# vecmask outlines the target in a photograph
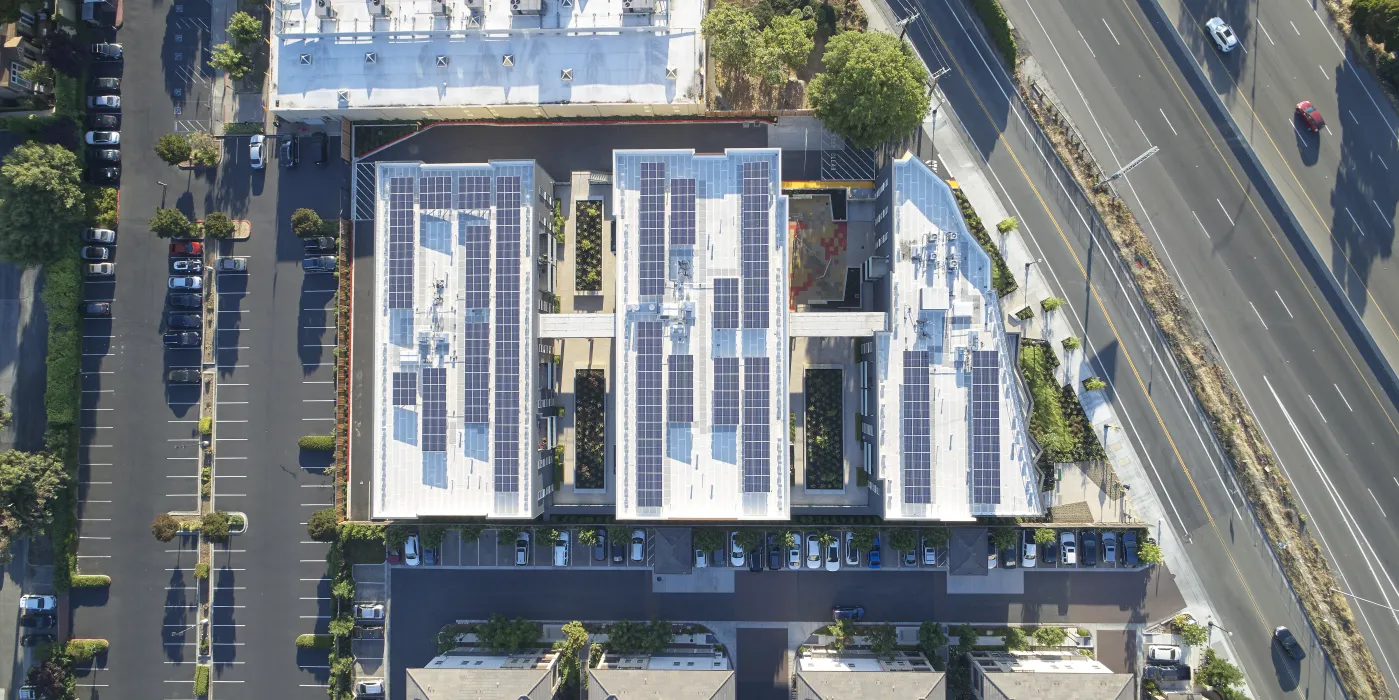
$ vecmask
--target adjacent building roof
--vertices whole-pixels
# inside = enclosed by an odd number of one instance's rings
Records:
[[[879,386],[879,473],[886,483],[884,515],[888,519],[970,520],[977,516],[1031,515],[1040,512],[1038,486],[1024,413],[1026,404],[1017,384],[996,294],[991,285],[991,261],[969,232],[949,186],[916,158],[907,157],[892,164],[893,197],[890,212],[893,242],[890,262],[890,331],[876,334],[876,369]]]
[[[591,669],[588,690],[589,700],[607,700],[614,697],[618,700],[711,700],[734,697],[734,671],[688,670],[625,670]]]
[[[984,679],[983,683],[993,685],[1006,700],[1130,700],[1136,696],[1136,677],[1132,674],[1114,673],[1100,661],[1069,651],[977,651],[970,654],[971,664]]]
[[[467,656],[437,657],[433,663],[448,657],[454,662],[440,668],[406,668],[405,700],[491,700],[523,698],[542,700],[552,697],[553,688],[559,679],[554,655],[531,655],[532,662],[527,662],[522,655],[501,656],[483,654]]]
[[[516,161],[474,165],[378,164],[375,264],[374,444],[371,504],[373,518],[452,516],[533,517],[535,502],[533,491],[535,358],[534,193],[545,178],[532,162]]]
[[[798,671],[798,700],[942,700],[946,697],[945,674],[936,672],[915,673],[906,672]]]
[[[614,405],[619,414],[616,433],[617,515],[619,519],[787,519],[789,512],[787,477],[788,404],[786,198],[780,191],[780,152],[776,149],[731,149],[720,155],[697,155],[691,150],[614,152],[614,210],[617,214],[616,315],[617,378]]]

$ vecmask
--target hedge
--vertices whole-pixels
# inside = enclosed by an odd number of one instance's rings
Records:
[[[1000,4],[995,0],[973,0],[972,4],[990,34],[993,41],[1006,60],[1010,70],[1014,72],[1016,64],[1018,51],[1017,43],[1013,34],[1009,20]]]
[[[81,324],[78,311],[82,298],[82,279],[77,255],[45,265],[42,297],[49,323],[47,344],[45,404],[47,424],[45,434],[45,450],[65,461],[70,483],[55,505],[53,522],[48,529],[54,544],[56,562],[53,584],[58,593],[66,592],[71,584],[70,576],[77,570],[76,554],[77,454],[77,420],[80,397],[80,346]]]
[[[265,128],[263,122],[232,122],[224,124],[224,135],[265,134]]]
[[[296,648],[300,649],[319,650],[329,650],[333,648],[335,641],[333,636],[328,634],[302,634],[296,637],[295,644]]]
[[[194,575],[197,580],[204,580],[209,578],[210,572],[210,564],[205,562],[200,562],[196,565]]]
[[[66,642],[65,653],[77,662],[85,662],[100,654],[107,652],[109,648],[109,642],[105,639],[73,639]]]
[[[1003,258],[999,248],[992,239],[961,188],[952,188],[953,193],[968,229],[992,261],[992,283],[999,296],[1004,297],[1017,289],[1018,284]],[[995,0],[985,0],[991,3]]]
[[[200,665],[196,667],[194,682],[194,694],[197,698],[204,697],[208,695],[210,679],[210,668],[204,665]]]
[[[335,440],[334,436],[328,435],[308,435],[300,438],[298,444],[301,449],[319,451],[333,451],[335,447]]]
[[[606,437],[606,386],[605,371],[598,369],[585,369],[575,371],[575,422],[574,487],[580,489],[602,489],[606,487],[605,461]]]
[[[110,587],[111,583],[111,577],[104,575],[75,575],[71,575],[71,588],[101,588]]]
[[[213,426],[212,417],[201,417],[199,420],[199,431],[200,435],[205,436],[211,435]]]
[[[575,203],[575,288],[579,291],[602,291],[602,253],[603,237],[602,202],[594,200],[580,200]]]

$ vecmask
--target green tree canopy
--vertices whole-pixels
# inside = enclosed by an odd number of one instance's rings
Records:
[[[707,527],[694,529],[692,535],[693,546],[697,549],[707,552],[722,551],[727,549],[726,536],[723,530],[719,528]]]
[[[866,628],[864,635],[870,644],[872,653],[879,657],[888,659],[892,658],[897,648],[897,637],[895,629],[891,624],[885,623]]]
[[[1037,528],[1034,533],[1034,540],[1038,545],[1045,546],[1054,544],[1056,540],[1056,534],[1054,529],[1050,528]]]
[[[1003,641],[1008,650],[1022,650],[1028,648],[1028,637],[1022,629],[1018,627],[1007,627],[1005,632],[1002,636]]]
[[[826,646],[838,652],[844,650],[853,640],[856,632],[854,622],[847,617],[837,620],[829,629],[830,633],[835,639]]]
[[[537,624],[520,616],[513,620],[507,619],[502,615],[496,614],[491,616],[487,623],[480,626],[477,631],[478,643],[493,653],[521,650],[537,646],[541,632]]]
[[[1202,684],[1216,689],[1229,688],[1243,681],[1245,676],[1241,670],[1223,658],[1217,655],[1213,649],[1207,649],[1205,653],[1205,660],[1198,672],[1198,679]]]
[[[946,635],[943,631],[941,623],[926,621],[921,623],[918,632],[919,650],[931,660],[936,656],[939,649],[947,644],[948,640]]]
[[[299,208],[294,211],[291,218],[293,232],[299,236],[313,236],[319,234],[323,227],[323,222],[320,216],[314,210],[307,208]]]
[[[194,230],[194,225],[183,212],[173,208],[158,208],[155,215],[149,222],[150,229],[160,238],[182,237],[190,235]]]
[[[161,542],[170,542],[178,532],[179,528],[178,522],[171,516],[167,513],[159,513],[153,520],[151,527],[152,532],[155,538]]]
[[[168,133],[160,137],[154,148],[158,156],[164,161],[172,165],[177,165],[190,159],[191,151],[190,141],[187,135],[182,133]]]
[[[1000,550],[1016,547],[1019,534],[1017,529],[1012,527],[999,527],[991,529],[990,539],[997,549]]]
[[[746,551],[750,551],[758,547],[762,540],[761,532],[755,528],[739,528],[737,531],[738,534],[736,540],[739,547]]]
[[[554,642],[553,648],[560,651],[559,664],[564,684],[570,688],[577,687],[581,678],[581,654],[587,646],[589,636],[582,623],[577,621],[571,621],[562,627],[564,639]]]
[[[0,503],[6,504],[0,510],[0,548],[6,548],[16,539],[36,533],[52,520],[55,501],[68,483],[68,474],[61,461],[47,454],[10,450],[0,454]]]
[[[775,16],[762,33],[762,39],[765,46],[772,51],[781,64],[794,71],[799,70],[806,65],[813,49],[816,24],[814,20],[805,18],[799,13]]]
[[[1139,558],[1142,563],[1147,564],[1160,564],[1163,560],[1162,550],[1158,544],[1151,542],[1141,542],[1139,549]]]
[[[209,134],[202,132],[195,132],[188,137],[191,149],[190,160],[196,165],[206,167],[216,165],[219,159],[220,149],[220,142]]]
[[[203,224],[205,236],[211,238],[226,238],[232,235],[235,231],[235,226],[231,218],[226,214],[222,212],[209,212],[205,217]]]
[[[307,522],[307,531],[312,540],[319,542],[330,542],[335,540],[338,532],[338,525],[336,512],[334,507],[318,509],[312,513]]]
[[[925,71],[911,49],[892,35],[881,33],[846,32],[835,36],[827,43],[823,59],[825,71],[813,78],[809,86],[809,97],[817,116],[831,131],[847,139],[857,148],[872,148],[889,139],[908,134],[920,125],[928,109]]]
[[[21,267],[44,264],[71,253],[86,207],[80,184],[80,169],[75,153],[57,145],[28,142],[16,148],[4,158],[0,171],[0,257]]]
[[[577,531],[577,538],[579,543],[588,547],[592,547],[596,545],[599,540],[598,531],[592,528],[585,528]]]
[[[722,0],[705,14],[701,26],[701,32],[706,40],[711,56],[730,70],[742,70],[748,67],[762,39],[757,19],[746,9],[734,3]]]
[[[864,551],[869,551],[872,547],[878,533],[872,528],[866,527],[858,527],[853,530],[852,544],[859,550]]]
[[[1353,0],[1351,4],[1351,18],[1357,32],[1368,35],[1374,41],[1384,44],[1386,49],[1392,52],[1399,50],[1399,0]]]
[[[227,27],[227,34],[237,44],[241,47],[245,47],[262,39],[263,29],[263,24],[261,20],[243,11],[239,11],[231,15]]]
[[[251,61],[248,56],[230,43],[223,43],[214,46],[209,64],[213,68],[224,71],[233,79],[241,79],[251,68]]]
[[[892,549],[902,552],[913,551],[917,549],[919,545],[919,540],[917,531],[910,528],[901,528],[891,531],[889,544]]]
[[[950,636],[954,636],[958,637],[958,649],[959,653],[965,653],[970,652],[977,642],[978,634],[972,626],[968,624],[962,624],[949,630]]]
[[[201,532],[207,539],[213,542],[222,542],[227,541],[230,531],[230,519],[228,513],[221,511],[214,511],[202,517]]]

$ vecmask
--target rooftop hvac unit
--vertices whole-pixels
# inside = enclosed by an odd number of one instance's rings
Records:
[[[655,0],[623,0],[623,13],[648,14],[654,12]]]
[[[449,16],[451,13],[450,6],[446,0],[432,0],[432,14],[438,17]]]
[[[543,0],[510,0],[512,13],[516,15],[542,15],[544,6]]]
[[[389,16],[391,13],[386,0],[369,0],[369,9],[371,16]]]
[[[315,0],[315,13],[318,18],[327,19],[333,19],[336,15],[330,0]]]
[[[468,9],[479,10],[484,10],[485,6],[484,0],[465,0],[465,5]]]

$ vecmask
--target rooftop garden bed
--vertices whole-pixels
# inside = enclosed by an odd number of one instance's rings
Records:
[[[606,487],[605,462],[605,422],[606,418],[605,409],[606,379],[604,370],[589,369],[577,371],[575,375],[575,423],[574,486],[578,489],[602,489]]]
[[[577,291],[599,292],[602,288],[602,202],[594,200],[579,200],[575,205],[576,238],[575,243],[575,287]]]
[[[844,485],[842,388],[843,374],[840,369],[808,369],[805,373],[805,435],[806,439],[805,486],[809,489],[833,490],[842,489]]]

